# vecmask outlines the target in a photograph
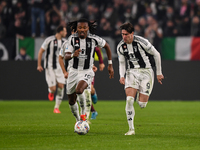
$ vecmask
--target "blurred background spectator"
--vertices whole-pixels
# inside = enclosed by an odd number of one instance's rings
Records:
[[[96,32],[100,36],[107,36],[113,38],[117,44],[121,38],[121,34],[118,28],[123,22],[131,22],[135,28],[135,34],[143,36],[147,38],[161,53],[160,45],[163,37],[190,36],[200,36],[199,30],[200,8],[200,0],[175,0],[173,1],[165,0],[91,0],[21,0],[0,0],[0,38],[5,37],[17,37],[22,39],[25,37],[44,37],[53,35],[56,27],[61,24],[67,26],[68,21],[73,21],[78,19],[84,17],[92,21],[96,20],[98,27]]]
[[[25,47],[21,47],[19,53],[15,58],[16,61],[21,60],[19,61],[31,60],[31,57],[30,56],[26,54],[26,48]]]
[[[32,5],[31,12],[31,17],[32,21],[31,26],[32,33],[32,37],[35,37],[36,35],[36,30],[38,18],[39,18],[40,26],[40,36],[43,37],[44,37],[45,27],[45,15],[44,4],[45,4],[43,0],[31,0]]]

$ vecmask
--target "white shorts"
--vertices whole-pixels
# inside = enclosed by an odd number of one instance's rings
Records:
[[[65,80],[64,75],[61,68],[54,69],[50,68],[46,69],[45,68],[45,73],[46,81],[48,85],[48,87],[56,86],[57,83],[60,83],[65,84]]]
[[[151,69],[139,68],[141,69],[131,69],[127,70],[126,74],[125,85],[125,89],[129,87],[131,87],[135,89],[138,89],[140,93],[145,94],[143,95],[148,95],[148,97],[151,93],[153,88],[154,80],[154,71]]]
[[[67,80],[67,93],[68,95],[74,93],[76,89],[76,87],[79,82],[79,81],[83,80],[84,81],[88,84],[88,88],[90,88],[91,84],[94,74],[93,70],[90,69],[86,70],[78,70],[71,68],[70,68]]]

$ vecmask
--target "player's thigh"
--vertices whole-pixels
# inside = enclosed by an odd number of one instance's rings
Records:
[[[46,81],[48,85],[48,87],[51,87],[56,86],[56,76],[53,70],[54,69],[45,69],[45,75]]]
[[[69,73],[67,80],[66,85],[67,94],[69,95],[75,93],[77,83],[78,77],[78,71],[70,70]]]
[[[86,84],[87,82],[87,86],[83,88],[88,88],[86,87],[90,86],[94,76],[94,72],[91,70],[86,70],[88,71],[83,71],[79,72],[79,73],[78,77],[79,76],[78,78],[79,82],[78,80],[78,85],[77,86],[81,83],[82,83],[83,80]]]
[[[151,93],[153,88],[154,80],[154,73],[152,69],[143,69],[145,70],[141,72],[140,79],[141,77],[140,81],[141,79],[139,90],[141,94],[145,95],[150,96]]]
[[[129,87],[125,89],[126,96],[128,96],[135,97],[137,92],[137,89],[131,88],[133,87]]]
[[[139,79],[139,74],[137,70],[138,69],[130,69],[132,70],[128,70],[126,73],[125,85],[125,89],[130,87],[134,89],[139,89],[139,82],[138,77]]]

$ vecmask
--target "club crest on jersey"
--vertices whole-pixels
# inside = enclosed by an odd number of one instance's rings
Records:
[[[137,46],[133,46],[134,51],[137,52]]]
[[[126,45],[122,46],[125,48],[123,49],[126,49]]]
[[[89,42],[87,42],[88,48],[90,47],[91,43]]]

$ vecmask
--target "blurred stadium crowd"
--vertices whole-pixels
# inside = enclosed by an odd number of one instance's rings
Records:
[[[61,24],[65,26],[69,22],[83,17],[91,20],[96,20],[98,24],[98,28],[96,34],[100,36],[108,36],[113,38],[118,42],[121,38],[119,27],[121,24],[128,21],[135,25],[135,34],[143,36],[148,39],[160,51],[159,45],[160,41],[163,37],[188,36],[200,36],[200,0],[0,0],[0,39],[7,37],[17,37],[22,39],[25,37],[44,37],[53,35],[57,26]]]

